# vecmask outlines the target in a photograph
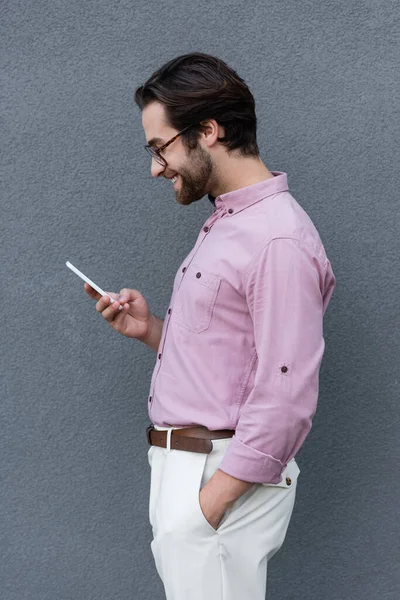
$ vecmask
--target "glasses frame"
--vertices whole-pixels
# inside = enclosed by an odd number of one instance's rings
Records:
[[[165,158],[161,156],[161,153],[171,144],[190,128],[194,126],[194,123],[186,127],[159,148],[154,148],[148,144],[144,146],[145,149],[150,155],[153,158],[160,164],[163,166],[167,166],[167,162]]]

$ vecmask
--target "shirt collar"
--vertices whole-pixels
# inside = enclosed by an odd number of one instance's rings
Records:
[[[214,204],[216,208],[224,207],[228,211],[230,210],[234,214],[271,195],[288,190],[287,173],[276,171],[271,171],[274,177],[221,195],[214,199],[209,193],[208,198]]]

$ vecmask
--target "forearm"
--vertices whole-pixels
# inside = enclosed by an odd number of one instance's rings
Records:
[[[158,350],[162,334],[163,320],[159,318],[152,314],[151,314],[148,333],[146,337],[141,340],[155,352]]]

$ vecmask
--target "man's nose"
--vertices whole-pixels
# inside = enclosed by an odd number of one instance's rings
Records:
[[[161,175],[163,173],[165,169],[165,165],[161,164],[154,158],[152,158],[151,169],[151,174],[153,177],[157,177]]]

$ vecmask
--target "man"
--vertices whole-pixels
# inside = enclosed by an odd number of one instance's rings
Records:
[[[87,293],[97,300],[96,309],[121,334],[141,340],[158,353],[147,404],[154,427],[149,428],[151,476],[150,516],[154,537],[152,551],[168,600],[261,600],[265,599],[267,562],[283,543],[293,508],[299,469],[294,458],[310,429],[317,402],[319,370],[324,350],[323,317],[335,286],[335,278],[314,224],[288,191],[286,173],[269,171],[260,157],[256,139],[255,100],[243,80],[221,60],[205,54],[193,53],[174,59],[154,73],[136,92],[135,100],[141,111],[153,176],[171,180],[178,203],[188,205],[208,194],[215,208],[201,230],[193,248],[176,274],[171,300],[164,321],[152,315],[144,298],[137,290],[123,289],[113,302],[85,285]]]

